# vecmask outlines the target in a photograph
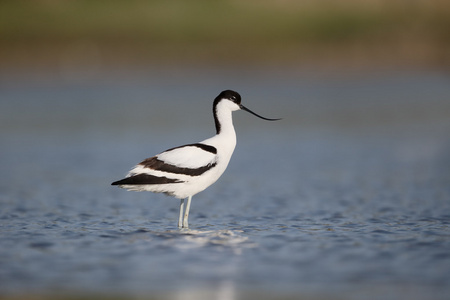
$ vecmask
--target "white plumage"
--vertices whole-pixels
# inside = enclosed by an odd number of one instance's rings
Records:
[[[178,227],[188,227],[188,218],[191,200],[192,196],[204,190],[216,181],[223,173],[227,167],[236,145],[236,136],[232,121],[232,112],[241,109],[245,110],[261,118],[268,120],[280,120],[278,119],[269,119],[259,116],[242,105],[240,94],[227,89],[216,97],[213,104],[213,111],[216,128],[216,135],[200,142],[170,149],[143,161],[133,168],[124,179],[111,183],[132,191],[148,191],[168,194],[181,199]],[[184,198],[188,199],[183,218]]]

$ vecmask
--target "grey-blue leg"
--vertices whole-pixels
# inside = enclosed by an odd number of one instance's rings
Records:
[[[181,199],[180,204],[180,209],[179,216],[178,227],[181,228],[182,228],[183,221],[183,217],[184,203],[184,199]]]
[[[192,196],[189,196],[187,200],[187,202],[184,215],[183,224],[183,228],[188,228],[188,219],[189,213],[191,202]]]

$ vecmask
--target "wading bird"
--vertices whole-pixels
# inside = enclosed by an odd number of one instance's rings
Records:
[[[213,113],[216,130],[216,135],[200,142],[172,148],[145,160],[135,166],[124,179],[111,183],[131,191],[148,191],[170,195],[181,199],[178,226],[182,228],[188,228],[188,218],[192,196],[204,190],[218,180],[226,169],[236,145],[236,136],[232,120],[232,111],[244,110],[262,119],[271,121],[280,120],[265,118],[251,111],[241,104],[241,97],[237,92],[230,90],[225,90],[216,97],[213,103]],[[186,197],[187,199],[186,207],[184,207]]]

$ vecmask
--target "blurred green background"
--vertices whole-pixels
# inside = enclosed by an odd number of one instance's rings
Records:
[[[203,0],[180,1],[108,0],[1,0],[0,5],[0,63],[5,67],[16,68],[54,68],[63,64],[88,65],[97,64],[102,66],[122,64],[139,66],[143,63],[229,64],[284,65],[309,63],[326,66],[340,64],[352,67],[385,65],[447,68],[450,64],[450,2],[445,0],[342,0],[338,1],[322,0],[285,0],[281,1],[259,0],[238,1],[234,0],[207,1]]]

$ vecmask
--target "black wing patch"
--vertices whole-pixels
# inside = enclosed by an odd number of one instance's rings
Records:
[[[179,167],[172,165],[166,163],[154,157],[143,160],[139,165],[148,168],[155,170],[166,172],[174,174],[180,174],[192,176],[197,176],[201,175],[212,168],[217,164],[215,163],[206,165],[202,167],[196,168],[187,168]]]
[[[202,150],[215,154],[217,154],[217,149],[213,146],[200,143],[195,143],[193,144],[189,144],[177,147],[172,148],[165,151],[166,152],[176,149],[185,147],[190,146],[201,148]]]
[[[173,179],[165,177],[160,177],[147,174],[140,174],[128,177],[127,177],[123,179],[112,183],[111,185],[136,185],[157,184],[181,183],[184,181],[182,181],[177,179]]]

